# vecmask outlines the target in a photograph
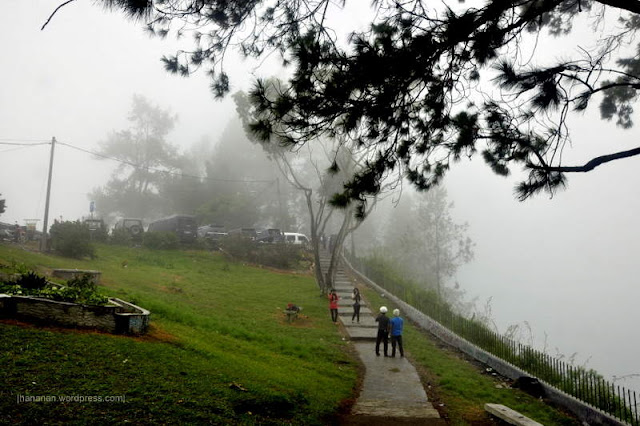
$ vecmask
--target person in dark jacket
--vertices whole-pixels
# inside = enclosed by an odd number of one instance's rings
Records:
[[[376,317],[375,321],[378,322],[378,329],[376,341],[375,351],[377,356],[380,356],[379,347],[381,342],[383,342],[384,352],[384,356],[387,357],[388,355],[388,343],[389,323],[389,319],[386,315],[388,309],[384,306],[380,306],[380,314]]]
[[[354,310],[352,318],[352,323],[357,317],[357,321],[359,324],[360,304],[361,298],[360,293],[358,288],[354,288],[353,290],[352,297],[353,301],[354,299],[353,310]]]
[[[396,351],[396,346],[398,346],[400,355],[402,357],[404,357],[403,347],[402,340],[403,324],[404,320],[400,317],[400,313],[399,309],[393,309],[393,318],[390,319],[390,329],[392,349],[391,357],[395,357]]]
[[[332,321],[337,324],[338,316],[338,302],[339,298],[336,292],[333,288],[328,296],[329,300],[329,307],[331,314]]]

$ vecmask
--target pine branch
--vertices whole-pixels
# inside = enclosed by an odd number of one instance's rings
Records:
[[[600,156],[592,159],[582,166],[543,166],[531,165],[531,169],[541,170],[551,172],[559,172],[563,173],[576,172],[588,172],[601,165],[609,162],[638,155],[640,155],[640,147],[638,147],[633,149],[607,155]]]
[[[60,9],[66,5],[76,0],[69,0],[61,4],[54,10],[46,21],[41,28],[41,32],[46,27],[53,17],[57,12]]]
[[[634,0],[635,1],[623,0],[596,0],[598,3],[631,12],[631,13],[640,14],[640,1]]]

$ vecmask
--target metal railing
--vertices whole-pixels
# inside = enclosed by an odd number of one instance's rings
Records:
[[[439,300],[435,294],[385,273],[385,268],[378,262],[368,262],[345,253],[345,256],[353,266],[369,279],[428,316],[452,332],[486,351],[519,368],[534,377],[632,426],[640,426],[640,415],[638,399],[636,392],[617,385],[606,380],[594,370],[572,365],[547,354],[494,332],[484,324],[476,320],[467,318],[452,311],[451,307]]]

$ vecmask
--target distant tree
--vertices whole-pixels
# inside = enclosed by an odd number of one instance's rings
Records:
[[[162,173],[157,184],[157,188],[159,200],[159,213],[165,216],[176,214],[194,214],[197,209],[203,204],[206,194],[206,183],[203,177],[204,173],[204,168],[201,164],[203,159],[197,157],[197,153],[193,151],[184,155],[180,155],[175,159],[173,173]],[[200,143],[197,146],[203,147]]]
[[[566,173],[588,172],[601,164],[640,154],[640,147],[596,156],[583,165],[566,165],[565,147],[580,145],[571,139],[569,116],[581,113],[598,103],[601,118],[630,129],[640,92],[640,46],[637,41],[640,24],[640,3],[636,0],[487,0],[483,2],[446,1],[442,2],[380,0],[372,2],[371,25],[367,30],[337,27],[350,24],[339,15],[347,3],[324,0],[263,0],[241,1],[216,0],[146,1],[103,0],[103,4],[145,21],[150,33],[163,37],[172,32],[179,37],[190,31],[196,46],[162,59],[167,70],[185,76],[205,66],[212,77],[211,90],[220,97],[230,90],[229,76],[224,69],[225,52],[234,46],[246,57],[261,57],[277,51],[292,69],[289,85],[274,90],[270,83],[258,82],[251,101],[262,112],[251,128],[260,138],[295,145],[304,144],[323,134],[348,136],[359,144],[376,148],[368,162],[346,183],[342,196],[364,204],[368,195],[378,193],[387,170],[401,170],[416,187],[427,190],[437,184],[456,160],[481,155],[495,173],[507,176],[513,167],[523,167],[529,174],[515,189],[521,201],[542,190],[552,192],[566,185]],[[547,35],[573,44],[552,58],[537,48],[539,39]],[[587,25],[589,29],[571,39],[573,26]],[[347,43],[340,36],[350,34]]]
[[[280,185],[278,180],[279,172],[277,168],[269,159],[260,146],[250,142],[245,133],[240,120],[235,118],[227,124],[221,137],[207,159],[206,166],[205,192],[202,205],[198,208],[198,215],[202,223],[214,223],[231,227],[277,227],[287,231],[296,222],[288,210],[291,193],[284,185]]]
[[[241,193],[219,193],[209,194],[208,201],[201,205],[196,211],[199,223],[206,224],[215,224],[224,226],[228,229],[247,228],[253,227],[260,219],[260,213],[256,205],[254,197],[247,193],[239,192]]]
[[[421,193],[403,198],[401,214],[393,216],[385,235],[386,252],[409,278],[435,288],[439,297],[444,298],[443,289],[446,280],[454,276],[459,267],[473,259],[473,243],[467,234],[468,225],[456,223],[451,214],[454,204],[448,201],[446,189],[440,185],[425,193]]]
[[[330,260],[327,270],[324,274],[319,267],[315,268],[315,277],[322,293],[326,293],[333,285],[338,263],[346,237],[361,225],[363,221],[355,221],[356,216],[362,220],[376,203],[369,205],[368,210],[354,204],[337,194],[355,170],[364,166],[362,158],[367,156],[369,149],[359,149],[352,141],[326,138],[315,143],[316,152],[309,146],[305,147],[304,155],[295,156],[286,146],[265,142],[256,137],[250,130],[250,124],[259,112],[251,106],[245,93],[239,92],[234,95],[238,112],[244,123],[248,135],[268,153],[269,157],[277,166],[285,180],[294,188],[302,194],[306,205],[312,248],[316,265],[320,265],[321,236],[329,237],[333,236],[330,253]],[[344,208],[344,211],[337,211],[336,207]],[[334,227],[329,226],[332,219]]]
[[[5,199],[0,199],[0,214],[4,213],[6,209]],[[0,196],[2,195],[1,193]]]
[[[159,212],[161,201],[159,189],[167,172],[177,171],[180,161],[180,157],[175,147],[168,143],[165,139],[175,125],[176,117],[169,112],[151,104],[145,97],[134,95],[131,109],[128,119],[131,124],[129,128],[109,134],[106,140],[101,143],[100,158],[115,158],[121,162],[109,181],[104,187],[96,189],[92,196],[102,214],[116,213],[126,216],[144,218]]]

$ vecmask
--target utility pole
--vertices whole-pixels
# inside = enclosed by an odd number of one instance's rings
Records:
[[[40,251],[47,251],[48,243],[48,219],[49,209],[50,195],[52,175],[53,164],[55,144],[56,140],[55,137],[52,137],[51,145],[50,160],[49,166],[46,199],[44,218],[43,230],[42,237],[40,243]]]
[[[282,195],[281,196],[279,177],[276,177],[276,185],[278,201],[279,217],[279,221],[278,228],[279,228],[281,232],[285,232],[284,225],[285,227],[284,213]]]

